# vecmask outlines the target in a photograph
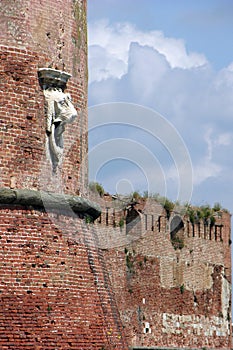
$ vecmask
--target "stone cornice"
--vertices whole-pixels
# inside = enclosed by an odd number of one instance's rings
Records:
[[[40,84],[43,90],[52,87],[60,88],[64,91],[66,87],[67,82],[71,76],[69,73],[62,71],[54,69],[48,68],[39,68],[38,71],[38,76]]]
[[[0,188],[0,205],[10,205],[31,206],[36,209],[37,208],[42,208],[47,211],[54,210],[58,210],[58,211],[69,215],[69,212],[73,212],[79,214],[83,216],[91,216],[95,220],[101,214],[101,210],[99,206],[91,201],[87,199],[82,197],[64,194],[52,193],[43,191],[39,191],[26,189],[18,189]]]

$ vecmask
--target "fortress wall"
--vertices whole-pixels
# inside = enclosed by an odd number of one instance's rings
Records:
[[[122,229],[106,226],[96,222],[98,235],[102,238],[103,232],[107,244],[104,253],[118,306],[129,344],[134,347],[145,347],[208,348],[231,349],[231,267],[230,214],[224,211],[218,214],[214,225],[206,227],[200,219],[200,224],[195,223],[193,229],[188,216],[181,216],[184,226],[181,230],[182,244],[179,248],[173,245],[171,238],[171,222],[178,213],[172,213],[168,219],[162,210],[158,216],[156,205],[144,207],[144,212],[139,214],[140,220],[128,231],[126,224]],[[155,224],[150,226],[150,219],[153,215]]]

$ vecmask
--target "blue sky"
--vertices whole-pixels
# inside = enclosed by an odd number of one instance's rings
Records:
[[[224,67],[232,62],[233,48],[231,34],[233,31],[233,4],[232,0],[155,0],[94,0],[88,2],[88,20],[91,22],[106,19],[111,23],[122,22],[128,22],[134,24],[137,28],[145,31],[154,30],[162,30],[165,36],[184,39],[187,50],[199,52],[205,54],[209,62],[217,69]]]
[[[90,126],[89,141],[90,179],[100,182],[111,193],[134,190],[148,190],[148,182],[151,191],[163,194],[172,199],[186,199],[197,205],[219,202],[233,213],[233,166],[231,157],[233,146],[233,47],[232,43],[233,23],[233,2],[229,0],[100,0],[89,0],[88,5],[89,75],[89,114]],[[159,122],[158,115],[162,116],[161,122],[164,127],[152,127],[151,114],[154,114],[155,124]],[[192,179],[192,194],[190,197],[190,185],[185,179]],[[115,122],[109,117],[109,108],[115,116]],[[186,198],[178,195],[182,190],[186,191]],[[131,113],[139,116],[134,119],[130,118]],[[180,141],[179,151],[180,159],[176,150]],[[125,154],[124,148],[128,149],[129,153]],[[190,172],[189,161],[192,168],[192,175]],[[100,104],[103,107],[92,107]],[[98,169],[94,163],[99,163]],[[138,110],[133,109],[136,104]],[[170,132],[170,139],[166,138]],[[140,156],[137,161],[136,155]]]

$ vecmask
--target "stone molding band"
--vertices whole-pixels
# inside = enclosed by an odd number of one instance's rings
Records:
[[[31,190],[25,189],[18,189],[0,188],[0,205],[10,205],[31,206],[36,209],[37,208],[42,208],[46,210],[58,210],[63,213],[67,214],[70,209],[74,212],[83,216],[90,216],[94,220],[98,218],[101,214],[101,210],[99,206],[95,203],[87,199],[82,197],[64,194],[53,193],[42,191]]]

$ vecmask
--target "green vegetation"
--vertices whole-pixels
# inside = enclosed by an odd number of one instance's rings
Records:
[[[183,283],[180,287],[180,291],[182,295],[183,294],[185,290],[184,284]]]
[[[224,210],[219,203],[215,203],[212,209],[210,206],[210,205],[207,204],[199,207],[192,207],[189,205],[186,206],[187,210],[186,212],[188,216],[190,221],[192,224],[197,223],[201,221],[206,225],[214,226],[216,220],[215,217],[216,213],[221,211]]]
[[[86,224],[89,224],[93,222],[93,218],[91,216],[87,215],[86,214],[85,219]]]
[[[161,205],[162,205],[166,212],[167,219],[169,219],[171,215],[172,211],[178,212],[182,215],[187,215],[191,223],[194,224],[203,221],[205,225],[214,226],[215,222],[216,215],[221,215],[221,212],[225,212],[229,213],[227,209],[222,208],[221,204],[217,202],[212,207],[208,204],[203,205],[199,207],[193,206],[192,207],[189,203],[181,205],[178,200],[174,202],[163,196],[161,196],[157,193],[149,193],[148,191],[144,191],[142,195],[140,191],[135,191],[126,197],[126,198],[130,196],[131,200],[138,201],[143,200],[150,199],[154,200]],[[90,182],[89,187],[90,191],[97,193],[100,197],[104,196],[105,191],[103,187],[100,183],[96,182]],[[118,223],[119,227],[123,227],[125,223],[124,218],[120,218]],[[117,223],[114,224],[117,226]]]
[[[187,209],[187,214],[189,217],[190,222],[193,224],[195,223],[195,210],[190,206],[188,206]]]
[[[126,256],[126,264],[129,272],[132,273],[133,271],[133,262],[134,264],[132,253],[128,253]]]
[[[90,182],[89,185],[89,190],[95,193],[98,193],[100,197],[104,197],[103,196],[105,192],[105,191],[102,185],[97,182]]]
[[[52,309],[52,308],[49,304],[47,307],[47,312],[50,313],[51,313]]]
[[[142,195],[137,191],[134,191],[132,194],[133,199],[136,200],[142,199]]]
[[[171,213],[175,206],[175,204],[166,198],[165,199],[164,203],[162,202],[161,204],[163,205],[167,215],[168,220],[170,217]]]
[[[124,225],[124,221],[125,223],[124,218],[121,218],[119,221],[119,226],[121,229]]]
[[[184,248],[184,240],[181,238],[177,236],[176,236],[172,238],[171,241],[172,244],[175,250]]]
[[[129,273],[134,273],[134,256],[133,258],[134,252],[133,253],[129,252],[127,248],[125,248],[126,262],[127,269]]]
[[[220,203],[216,202],[213,207],[213,211],[217,212],[222,210],[222,207]]]

